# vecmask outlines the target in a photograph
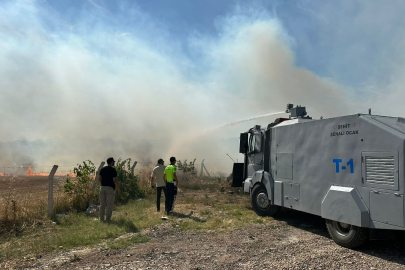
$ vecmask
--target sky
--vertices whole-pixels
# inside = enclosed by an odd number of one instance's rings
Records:
[[[399,0],[387,1],[346,0],[338,1],[277,0],[273,1],[212,1],[150,0],[146,1],[80,0],[26,0],[8,1],[0,1],[0,115],[0,142],[3,146],[3,156],[0,163],[76,163],[86,159],[102,159],[111,155],[151,160],[174,155],[184,158],[223,160],[228,152],[236,158],[238,149],[238,134],[257,124],[266,125],[278,116],[263,118],[213,131],[217,127],[238,120],[265,114],[284,111],[287,103],[306,106],[309,114],[314,117],[330,117],[366,112],[371,107],[374,114],[404,116],[402,101],[405,96],[405,62],[403,50],[405,43],[405,2]],[[49,146],[18,159],[20,153],[9,144],[14,141],[43,142]]]

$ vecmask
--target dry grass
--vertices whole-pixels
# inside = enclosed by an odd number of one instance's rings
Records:
[[[50,221],[47,217],[48,189],[48,176],[15,176],[0,176],[0,208],[0,238],[12,234],[19,234],[28,228],[35,228],[37,224],[43,224]],[[54,176],[54,213],[66,213],[72,210],[72,198],[63,193],[63,188],[66,178],[65,176]],[[145,189],[146,194],[151,194],[154,192],[150,186],[150,177],[153,167],[144,167],[137,173],[140,180],[140,186]]]
[[[50,221],[47,217],[48,189],[48,176],[18,176],[0,176],[0,186],[3,186],[0,190],[0,237],[7,237],[10,235],[19,235],[23,231],[27,229],[33,229],[39,224],[43,224]],[[72,211],[72,198],[63,193],[63,188],[66,178],[65,176],[54,176],[54,213],[66,213]],[[150,186],[150,175],[154,167],[150,166],[141,168],[138,173],[140,181],[140,186],[144,189],[146,194],[153,194],[154,190]]]
[[[230,194],[219,192],[217,188],[211,188],[212,183],[207,183],[201,183],[201,190],[191,190],[184,188],[179,192],[174,209],[174,216],[169,216],[169,220],[161,220],[162,213],[156,212],[155,197],[151,195],[142,200],[132,201],[125,205],[120,205],[115,207],[111,224],[100,223],[96,217],[88,217],[83,213],[70,213],[65,217],[58,217],[55,224],[45,223],[33,230],[24,231],[21,235],[5,238],[0,243],[0,261],[11,258],[26,256],[36,256],[55,250],[68,249],[104,243],[107,248],[117,249],[138,243],[149,241],[145,236],[150,228],[162,223],[168,223],[177,228],[188,231],[226,231],[245,226],[252,223],[267,223],[271,218],[258,217],[251,208],[249,196],[241,194]],[[131,238],[120,237],[129,234]],[[164,196],[161,202],[164,203]]]
[[[65,217],[56,217],[56,225],[46,219],[46,206],[37,205],[32,208],[34,212],[24,214],[32,220],[36,217],[38,227],[33,225],[31,230],[24,230],[17,234],[0,235],[0,261],[15,257],[40,255],[54,250],[67,249],[91,245],[105,243],[107,248],[117,249],[138,243],[148,241],[143,232],[156,225],[167,222],[177,228],[195,231],[226,231],[245,226],[252,223],[266,223],[272,219],[259,217],[251,210],[249,196],[238,193],[220,192],[219,185],[223,182],[218,178],[206,178],[202,179],[193,175],[186,175],[180,172],[179,190],[174,210],[175,214],[166,221],[161,219],[162,214],[156,211],[154,190],[150,188],[150,175],[153,167],[144,167],[138,174],[141,186],[150,189],[149,195],[145,199],[133,201],[125,205],[117,205],[114,210],[112,224],[99,223],[96,217],[88,217],[83,213],[75,213],[71,212]],[[64,197],[57,197],[61,193],[56,193],[56,200],[63,207]],[[32,185],[43,187],[44,179],[32,180],[39,182]],[[33,199],[39,202],[41,197],[32,193]],[[129,234],[130,238],[120,237]],[[164,206],[164,196],[162,202]]]
[[[0,186],[5,187],[0,190],[0,235],[20,233],[27,228],[34,228],[36,224],[48,221],[47,216],[48,177],[44,176],[6,176],[0,178]],[[221,180],[220,178],[206,178],[202,179],[194,174],[179,171],[178,174],[180,181],[179,185],[180,189],[197,190],[215,189]],[[71,199],[62,192],[64,183],[66,178],[61,176],[54,177],[54,213],[66,213],[72,210],[71,205]],[[139,178],[140,187],[145,190],[145,195],[154,195],[155,189],[151,189],[150,176],[154,167],[155,166],[139,167],[137,174]]]
[[[38,220],[42,220],[46,214],[47,192],[47,177],[25,177],[11,176],[9,177],[0,177],[0,185],[6,188],[0,190],[0,233],[20,232],[29,226],[33,226]]]
[[[99,232],[100,224],[92,218],[88,218],[82,213],[69,212],[67,218],[57,218],[53,219],[60,225],[56,226],[47,217],[47,211],[48,181],[47,177],[34,176],[26,177],[0,177],[0,185],[6,188],[0,190],[0,244],[0,254],[3,259],[30,254],[38,254],[58,249],[60,245],[66,248],[95,244],[107,239],[111,240],[128,232],[135,233],[163,222],[160,213],[155,213],[155,190],[150,187],[150,177],[153,167],[142,167],[137,173],[141,186],[146,192],[147,196],[145,200],[131,202],[127,205],[121,205],[116,207],[114,214],[116,225],[105,227],[106,231]],[[256,222],[261,222],[252,212],[246,196],[237,196],[218,192],[218,186],[221,182],[221,178],[200,178],[189,173],[178,172],[180,180],[178,198],[175,208],[175,212],[180,212],[170,222],[185,230],[221,230],[242,226],[247,223]],[[65,177],[55,177],[54,184],[54,213],[66,213],[71,211],[69,198],[62,193]],[[140,241],[147,241],[142,237],[132,239],[112,244],[111,248],[119,248]]]
[[[42,225],[47,218],[48,186],[48,177],[44,176],[5,176],[0,178],[0,185],[5,188],[0,189],[0,235],[15,234],[19,234],[28,228],[34,228],[38,223]],[[65,177],[54,177],[54,207],[60,207],[65,200],[62,193],[62,184]]]
[[[57,250],[66,249],[97,244],[104,243],[110,248],[118,248],[126,246],[131,242],[135,243],[148,241],[140,235],[128,241],[111,241],[122,235],[139,233],[140,230],[151,227],[164,222],[157,213],[153,211],[155,208],[154,201],[151,196],[149,199],[136,201],[132,201],[126,205],[116,206],[113,213],[112,223],[100,223],[95,215],[88,217],[83,213],[70,213],[65,216],[56,218],[54,223],[50,222],[44,223],[32,230],[27,230],[16,236],[3,237],[0,242],[0,261],[11,258],[16,258],[26,256],[34,256]]]
[[[154,193],[154,189],[151,188],[151,184],[150,180],[152,172],[155,166],[144,166],[140,168],[137,174],[139,179],[139,186],[143,189],[145,190],[145,194],[150,195]]]
[[[225,231],[241,227],[253,223],[264,223],[273,219],[266,217],[258,217],[252,209],[249,196],[240,193],[228,194],[219,192],[218,189],[204,188],[208,185],[203,185],[202,190],[198,191],[185,190],[185,192],[178,194],[175,210],[175,216],[174,224],[179,226],[185,230],[218,231]]]

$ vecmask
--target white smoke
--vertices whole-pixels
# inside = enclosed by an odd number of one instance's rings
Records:
[[[234,137],[255,123],[247,123],[240,126],[221,130],[220,134],[214,134],[185,145],[188,138],[194,138],[208,129],[238,120],[283,110],[287,103],[306,105],[309,115],[326,117],[359,112],[359,103],[350,94],[351,89],[332,79],[319,76],[304,68],[296,66],[293,48],[294,40],[288,34],[279,19],[258,9],[243,11],[237,8],[231,13],[217,20],[217,36],[209,36],[197,33],[190,36],[189,47],[194,56],[184,53],[181,44],[166,31],[164,26],[140,10],[122,6],[119,15],[108,14],[103,10],[87,11],[72,25],[59,17],[41,3],[33,1],[0,2],[0,99],[3,103],[0,107],[0,142],[20,140],[52,140],[56,142],[51,150],[35,153],[31,158],[37,162],[60,163],[75,163],[85,159],[102,160],[111,155],[155,160],[172,156],[195,158],[226,158],[225,153],[236,154],[238,145],[224,144],[222,139]],[[376,98],[368,98],[382,110],[391,104],[398,104],[397,94],[403,97],[402,81],[389,82],[391,96],[382,98],[384,91],[376,90]],[[260,123],[268,123],[276,117],[263,118]],[[372,90],[370,86],[362,90],[368,93]],[[398,114],[401,110],[391,110]]]

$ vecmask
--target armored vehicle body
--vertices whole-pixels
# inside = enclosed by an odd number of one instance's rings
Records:
[[[250,193],[253,208],[258,215],[276,215],[281,207],[289,208],[317,215],[326,219],[328,231],[335,242],[340,245],[351,248],[359,246],[368,240],[370,229],[405,230],[404,215],[405,169],[404,149],[405,143],[405,118],[390,117],[367,114],[358,114],[326,119],[314,120],[307,116],[305,107],[295,107],[289,104],[286,110],[291,113],[290,119],[278,119],[264,128],[256,126],[240,135],[240,153],[244,154],[244,163],[234,163],[233,186],[243,186],[245,192]]]

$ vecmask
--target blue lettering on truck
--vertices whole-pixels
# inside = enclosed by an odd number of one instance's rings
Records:
[[[340,169],[345,170],[348,168],[346,167],[350,167],[350,173],[354,173],[354,163],[353,159],[351,159],[347,162],[347,166],[339,165],[344,162],[343,161],[342,159],[333,159],[334,164],[335,162],[336,168],[336,173],[340,173]]]

